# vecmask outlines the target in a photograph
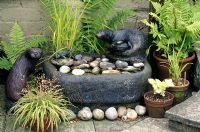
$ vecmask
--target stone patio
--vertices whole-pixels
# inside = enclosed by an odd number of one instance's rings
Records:
[[[168,126],[168,119],[164,118],[162,119],[158,119],[146,117],[141,117],[136,120],[131,122],[123,122],[119,120],[113,121],[104,120],[102,121],[97,121],[93,120],[89,121],[79,121],[72,123],[69,125],[65,125],[63,124],[59,126],[58,132],[135,132],[174,132]],[[0,132],[28,132],[29,130],[30,129],[24,130],[23,128],[19,127],[18,126],[16,130],[13,130],[14,118],[13,116],[5,115],[1,115],[0,118]]]
[[[161,119],[156,119],[148,117],[140,117],[136,120],[131,122],[122,122],[121,120],[111,121],[107,120],[99,121],[92,120],[88,121],[78,121],[74,122],[69,125],[60,124],[58,132],[131,132],[136,131],[141,132],[139,131],[146,132],[172,132],[172,131],[168,126],[168,119],[165,118]],[[27,132],[30,130],[25,130],[21,127],[17,126],[17,130],[13,130],[14,120],[14,116],[6,114],[5,109],[5,94],[4,86],[0,84],[0,132]]]
[[[81,121],[79,120],[73,121],[68,125],[60,124],[58,132],[176,132],[180,131],[189,132],[199,132],[200,130],[200,122],[199,118],[200,110],[200,92],[199,92],[194,95],[182,103],[172,108],[168,111],[167,112],[166,117],[168,118],[162,118],[158,119],[154,118],[151,118],[147,116],[137,118],[135,121],[129,122],[124,122],[119,119],[114,121],[105,120],[101,121],[92,120],[88,121]],[[14,116],[12,115],[8,115],[5,111],[5,94],[4,86],[0,85],[0,132],[28,132],[29,130],[30,129],[25,129],[25,131],[22,127],[18,126],[15,130],[13,130],[14,120]]]

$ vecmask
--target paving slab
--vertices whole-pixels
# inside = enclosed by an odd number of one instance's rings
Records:
[[[120,120],[112,121],[107,120],[99,121],[95,121],[94,119],[94,125],[96,132],[120,132],[125,130],[129,128],[138,122],[141,122],[139,121],[146,119],[143,117],[139,118],[137,120],[129,122],[124,122]]]
[[[166,112],[165,117],[169,118],[168,119],[178,123],[186,125],[197,128],[200,132],[200,92],[198,92],[191,97],[185,101],[173,107],[169,110]],[[173,123],[169,124],[172,125],[173,125]],[[176,127],[175,125],[174,127]]]
[[[26,130],[18,125],[17,124],[16,129],[13,129],[15,118],[13,115],[6,115],[5,131],[6,132],[28,132],[28,130]]]
[[[69,125],[67,125],[61,124],[58,129],[58,132],[95,132],[95,130],[94,125],[92,120],[88,121],[80,121],[73,123]]]
[[[135,132],[133,131],[138,132],[175,132],[175,131],[169,128],[168,123],[169,125],[168,119],[164,118],[151,118],[149,117],[137,123],[130,127],[125,130],[121,131],[124,132]]]
[[[198,128],[186,125],[175,121],[169,120],[169,127],[176,130],[176,131],[187,132],[200,132],[200,130]]]

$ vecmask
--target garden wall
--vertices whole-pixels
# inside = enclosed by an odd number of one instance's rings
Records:
[[[48,35],[48,33],[45,29],[47,25],[47,22],[45,16],[44,18],[44,13],[42,9],[41,8],[39,0],[0,0],[0,38],[4,39],[7,38],[13,23],[13,22],[18,21],[18,22],[22,27],[23,31],[24,31],[26,36],[29,36],[37,34],[43,34]],[[148,18],[148,14],[149,6],[148,0],[118,0],[118,2],[116,6],[117,9],[120,9],[126,7],[134,9],[136,11],[136,15],[129,18],[125,25],[127,29],[128,28],[132,28],[135,27],[141,29],[145,32],[147,31],[147,27],[143,29],[144,25],[140,22],[141,19]]]

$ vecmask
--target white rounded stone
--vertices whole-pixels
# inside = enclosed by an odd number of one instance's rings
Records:
[[[78,69],[85,69],[90,67],[89,64],[82,64],[78,66],[75,67]]]
[[[145,107],[141,105],[137,105],[135,108],[136,113],[141,116],[145,114],[146,112],[146,107]]]
[[[136,111],[130,108],[127,109],[127,114],[126,115],[129,121],[135,120],[137,118],[137,114]]]
[[[93,118],[97,120],[101,120],[104,119],[104,111],[100,109],[94,109],[93,112]]]
[[[75,119],[76,118],[76,114],[72,111],[73,110],[67,109],[68,114],[69,114],[67,118],[69,119],[67,120],[71,120],[70,121]]]
[[[120,74],[120,71],[118,70],[106,70],[102,71],[102,74]]]
[[[95,67],[92,69],[92,73],[95,74],[99,74],[100,72],[100,68],[99,67]]]
[[[119,106],[121,107],[118,107],[118,117],[120,117],[120,118],[125,115],[126,115],[127,111],[127,108],[123,106]]]
[[[123,71],[134,72],[139,70],[133,66],[128,66],[122,70],[125,70]]]
[[[144,67],[144,63],[133,63],[133,66],[137,68]]]
[[[118,116],[117,110],[113,107],[108,108],[105,112],[106,118],[110,120],[115,120]]]
[[[86,120],[84,121],[89,120],[92,118],[92,112],[90,110],[86,109],[83,109],[78,112],[78,117],[82,120]]]
[[[90,111],[92,110],[88,107],[83,107],[82,109]]]
[[[80,69],[74,69],[72,72],[73,75],[82,75],[86,72],[84,70]]]
[[[92,61],[90,64],[90,66],[94,68],[99,66],[99,63],[101,62],[94,60],[96,61]]]
[[[70,67],[66,66],[61,66],[59,69],[60,72],[65,74],[70,72],[71,68],[70,70]]]
[[[110,60],[107,58],[102,58],[102,60],[100,61],[104,62],[108,62]]]

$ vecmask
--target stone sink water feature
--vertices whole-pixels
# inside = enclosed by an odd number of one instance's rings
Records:
[[[67,51],[62,51],[56,54],[51,62],[45,62],[43,66],[44,72],[48,78],[56,78],[58,82],[64,90],[64,94],[69,98],[72,103],[85,105],[89,106],[93,105],[97,107],[106,106],[111,106],[123,104],[124,105],[129,104],[133,104],[140,101],[142,98],[144,93],[148,88],[148,80],[151,76],[151,68],[146,59],[145,50],[147,46],[147,42],[146,38],[144,34],[134,29],[129,29],[125,30],[119,30],[114,32],[110,30],[101,30],[95,35],[100,39],[109,43],[108,50],[105,56],[100,58],[96,57],[92,57],[91,55],[78,54],[73,57],[73,59],[67,57]],[[65,66],[72,66],[63,68],[67,70],[60,69],[61,72],[58,71],[55,66],[50,63],[57,65],[64,60],[60,61],[60,58],[64,58]],[[89,70],[87,69],[93,67],[92,74],[83,74]],[[95,69],[100,67],[101,74],[96,74]],[[79,61],[85,64],[78,64],[74,63]],[[141,66],[143,67],[137,71],[134,70]],[[72,69],[72,73],[68,73],[69,68]],[[87,71],[82,71],[86,67]],[[127,72],[133,69],[133,72]],[[59,65],[63,67],[63,64]],[[98,62],[97,64],[94,62]],[[111,60],[111,62],[108,61]]]
[[[144,64],[144,69],[140,71],[135,73],[125,74],[108,74],[88,75],[84,75],[78,76],[70,74],[64,74],[58,71],[57,68],[48,61],[47,61],[43,63],[43,67],[45,75],[49,78],[56,78],[58,82],[64,90],[64,94],[69,98],[72,103],[82,105],[108,106],[111,106],[119,104],[132,104],[137,102],[142,98],[144,93],[147,89],[148,88],[148,84],[147,79],[151,77],[151,68],[147,61]]]

